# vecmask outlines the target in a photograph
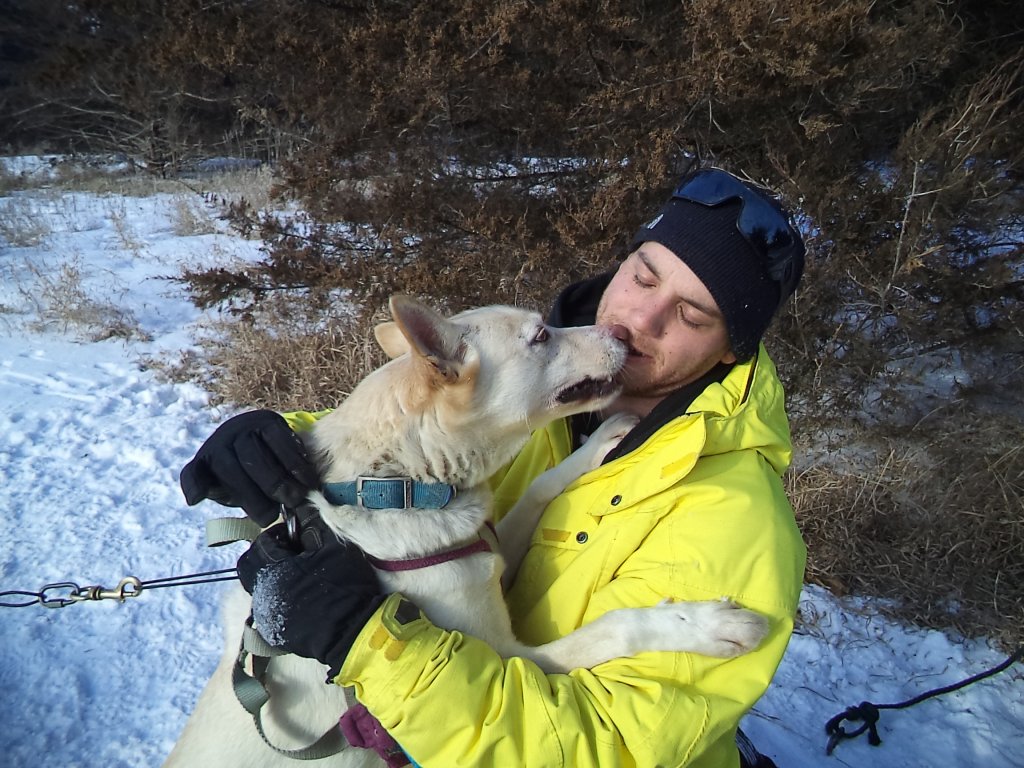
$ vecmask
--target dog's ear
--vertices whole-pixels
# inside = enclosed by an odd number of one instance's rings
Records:
[[[410,351],[433,366],[448,382],[457,380],[467,365],[470,349],[463,338],[463,329],[443,317],[432,309],[409,296],[396,295],[390,298],[389,305],[397,328],[408,343]],[[385,352],[391,352],[385,347]]]
[[[396,358],[410,351],[410,344],[395,322],[389,321],[375,325],[374,334],[377,342],[390,359]]]

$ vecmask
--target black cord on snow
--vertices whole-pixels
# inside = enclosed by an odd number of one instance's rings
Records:
[[[825,753],[830,756],[840,741],[854,738],[867,731],[869,743],[873,746],[879,746],[881,742],[876,725],[880,716],[880,710],[891,709],[904,709],[931,698],[961,689],[971,684],[1000,673],[1024,658],[1024,644],[1002,663],[993,668],[953,684],[926,692],[906,701],[893,704],[876,704],[865,701],[856,706],[849,708],[829,720],[825,726],[825,730],[829,737]],[[851,731],[847,731],[842,724],[843,720],[861,721],[862,725]]]

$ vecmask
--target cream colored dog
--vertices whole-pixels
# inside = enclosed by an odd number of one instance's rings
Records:
[[[453,500],[441,509],[367,509],[360,505],[334,505],[319,491],[310,496],[328,527],[375,558],[391,562],[449,551],[478,540],[492,509],[487,479],[513,459],[533,431],[560,417],[608,406],[618,393],[614,380],[627,351],[608,329],[596,327],[556,329],[545,325],[538,314],[509,307],[486,307],[445,319],[412,298],[397,296],[390,301],[394,321],[377,327],[377,340],[393,359],[362,381],[341,406],[318,422],[308,440],[319,460],[324,485],[366,477],[409,477],[416,481],[451,485],[457,490]],[[502,595],[502,580],[514,576],[544,506],[570,483],[594,467],[636,422],[631,416],[609,418],[582,448],[540,477],[497,527],[501,553],[487,551],[411,571],[378,571],[385,590],[405,594],[434,624],[481,638],[503,656],[527,657],[549,673],[569,671],[644,651],[670,651],[729,657],[754,649],[767,630],[765,619],[728,602],[670,603],[611,611],[559,640],[534,648],[516,641]],[[239,589],[224,610],[230,636],[226,651],[166,765],[192,768],[296,765],[265,742],[233,695],[231,681],[242,626],[249,610],[248,596]],[[324,667],[315,661],[285,655],[272,661],[266,682],[271,697],[261,713],[267,740],[283,750],[308,745],[336,724],[346,705],[342,689],[324,684]],[[374,753],[349,748],[316,764],[347,766],[381,765]]]

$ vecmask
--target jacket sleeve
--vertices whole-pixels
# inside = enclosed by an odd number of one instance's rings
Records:
[[[742,602],[770,616],[773,630],[756,651],[729,661],[682,653],[645,653],[565,674],[545,675],[534,663],[519,658],[503,659],[480,640],[438,628],[422,617],[402,625],[395,615],[397,596],[392,596],[365,627],[345,663],[336,682],[355,686],[357,696],[415,761],[424,767],[465,765],[572,766],[736,765],[733,735],[737,722],[768,686],[791,635],[794,598],[762,589],[757,597]],[[649,566],[665,553],[654,543],[640,547],[628,568],[592,596],[590,617],[616,607],[655,604],[668,594],[678,599],[713,599],[721,597],[690,588],[677,568]],[[680,535],[675,523],[665,522],[671,528],[658,532],[666,536]],[[703,542],[691,540],[688,546],[700,551]],[[757,568],[767,567],[762,552]],[[796,563],[783,567],[795,572]]]
[[[301,433],[310,430],[317,421],[331,412],[331,409],[314,412],[301,411],[285,412],[281,414],[293,431]]]
[[[727,765],[736,757],[731,742],[736,723],[766,688],[793,626],[790,621],[777,625],[766,645],[753,654],[729,661],[703,659],[687,654],[648,654],[562,675],[544,675],[534,664],[519,658],[503,660],[481,640],[437,628],[422,617],[402,626],[394,616],[398,596],[392,596],[366,628],[367,636],[354,647],[337,681],[355,687],[357,696],[420,766],[495,765],[537,766],[688,765],[693,758],[719,751],[722,757],[707,764]]]

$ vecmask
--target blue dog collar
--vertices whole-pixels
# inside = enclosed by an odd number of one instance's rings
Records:
[[[455,486],[439,483],[425,483],[416,481],[409,477],[374,477],[360,476],[353,482],[324,483],[322,492],[327,501],[334,505],[356,506],[371,509],[406,509],[410,508],[433,509],[441,509],[448,505],[455,497],[457,492]]]

